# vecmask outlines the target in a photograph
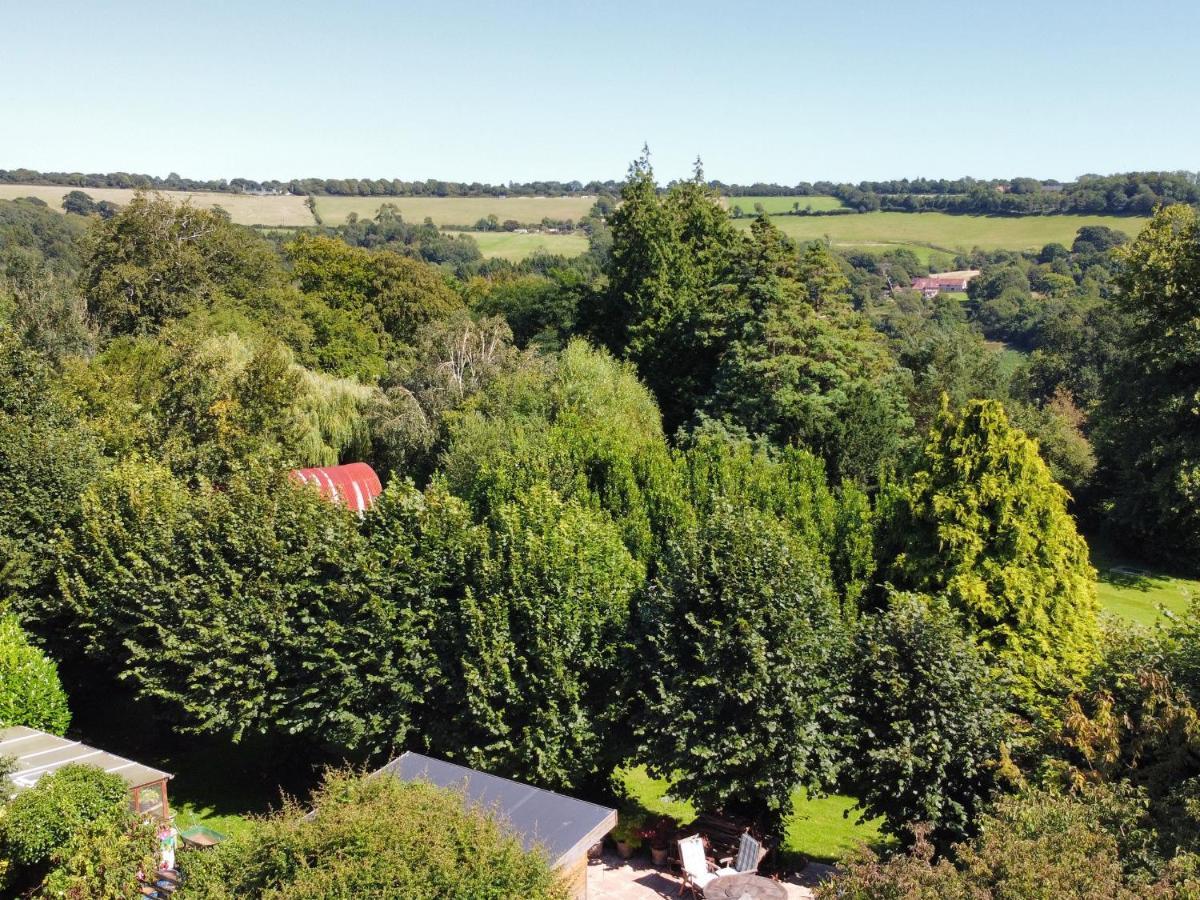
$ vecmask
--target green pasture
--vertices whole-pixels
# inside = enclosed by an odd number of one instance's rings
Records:
[[[775,216],[772,222],[797,241],[828,240],[835,246],[921,245],[950,254],[968,251],[976,247],[983,249],[1036,250],[1053,241],[1070,246],[1079,228],[1092,225],[1104,225],[1135,235],[1147,220],[1143,217],[1088,216],[1074,215],[1010,217],[956,215],[934,212],[915,213],[874,212],[833,216]],[[739,219],[734,224],[748,228],[753,219]]]
[[[800,788],[793,793],[793,810],[786,820],[781,849],[786,853],[792,853],[823,862],[834,862],[856,849],[861,843],[876,848],[888,845],[888,840],[880,832],[880,820],[859,821],[857,813],[851,811],[855,803],[853,798],[840,795],[811,798]],[[669,815],[686,824],[698,813],[691,803],[670,797],[667,781],[653,778],[640,766],[618,772],[630,801],[653,814]]]
[[[485,258],[501,258],[513,261],[519,261],[539,251],[571,257],[576,256],[587,251],[589,242],[585,236],[577,234],[557,234],[535,233],[522,234],[507,232],[446,232],[451,234],[458,233],[466,234],[475,240]]]
[[[479,220],[493,213],[502,221],[511,219],[523,224],[540,223],[543,218],[577,220],[588,213],[595,201],[593,196],[547,197],[510,197],[504,198],[478,197],[462,198],[373,196],[369,197],[317,196],[316,201],[317,211],[325,225],[341,225],[352,211],[362,218],[373,218],[383,203],[395,203],[405,221],[419,223],[429,218],[438,226],[472,226]]]
[[[798,203],[801,210],[808,208],[817,212],[834,210],[843,208],[843,202],[837,197],[821,195],[813,196],[740,196],[723,198],[723,202],[731,209],[738,205],[746,216],[754,216],[756,204],[761,204],[768,215],[786,214],[793,212],[794,204]]]

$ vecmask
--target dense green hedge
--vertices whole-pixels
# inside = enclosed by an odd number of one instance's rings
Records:
[[[68,705],[54,662],[29,642],[14,616],[0,616],[0,728],[21,725],[61,734],[66,730],[70,720]]]

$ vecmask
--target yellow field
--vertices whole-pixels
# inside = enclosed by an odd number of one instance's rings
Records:
[[[374,218],[380,205],[386,202],[395,203],[406,222],[421,223],[428,217],[438,226],[469,226],[493,213],[502,221],[509,219],[523,223],[540,223],[543,218],[578,220],[589,211],[595,200],[592,196],[570,197],[449,198],[429,197],[364,197],[318,196],[316,200],[318,212],[324,225],[341,225],[352,211],[362,218]]]
[[[541,250],[553,254],[571,257],[577,256],[588,249],[588,239],[582,235],[574,234],[547,234],[539,233],[521,234],[505,232],[457,232],[467,234],[475,240],[485,258],[502,258],[517,262]]]
[[[795,240],[808,241],[829,237],[834,246],[848,247],[893,244],[919,244],[948,252],[967,251],[976,247],[984,249],[1034,250],[1054,241],[1070,247],[1078,228],[1090,225],[1103,225],[1135,235],[1147,220],[1141,217],[1088,216],[1067,215],[1014,217],[969,216],[934,212],[918,213],[875,212],[819,217],[775,216],[771,221]],[[735,220],[739,226],[748,228],[752,219]]]
[[[208,192],[196,193],[161,191],[163,195],[177,201],[190,197],[196,206],[220,206],[229,212],[234,222],[247,225],[291,225],[306,226],[315,224],[304,197],[295,195],[261,196]],[[31,196],[42,200],[60,212],[62,199],[72,188],[61,186],[27,186],[2,184],[0,188],[0,200]],[[80,188],[97,202],[106,200],[121,205],[128,203],[136,193],[129,189],[99,188]]]

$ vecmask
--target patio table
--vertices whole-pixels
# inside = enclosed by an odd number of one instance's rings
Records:
[[[716,878],[705,886],[704,893],[706,900],[786,900],[787,896],[785,888],[778,882],[751,873],[741,873]]]

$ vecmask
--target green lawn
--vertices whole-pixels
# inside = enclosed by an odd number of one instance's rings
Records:
[[[585,236],[577,234],[556,234],[534,233],[523,234],[506,232],[447,232],[448,234],[461,233],[467,234],[475,240],[485,258],[501,258],[518,262],[540,250],[550,253],[573,257],[588,251],[588,241]]]
[[[800,210],[810,208],[814,211],[828,211],[843,208],[842,201],[836,197],[817,195],[815,196],[743,196],[722,198],[724,203],[730,208],[738,205],[746,216],[754,216],[756,204],[761,204],[766,212],[771,215],[791,213],[795,203],[799,203]]]
[[[1135,235],[1147,220],[1141,217],[1086,216],[1075,215],[1008,217],[954,215],[932,212],[920,213],[875,212],[832,216],[777,216],[771,221],[795,240],[810,241],[828,237],[835,246],[856,246],[886,244],[915,244],[950,253],[967,251],[973,248],[1022,250],[1039,249],[1047,243],[1056,242],[1069,246],[1079,228],[1088,225],[1104,225]],[[734,220],[739,226],[748,228],[753,219]]]
[[[864,843],[873,847],[882,847],[888,842],[880,833],[878,820],[859,822],[854,812],[844,815],[856,804],[853,798],[840,795],[811,799],[799,788],[793,795],[793,811],[786,821],[781,850],[824,862],[835,862]],[[626,792],[633,801],[651,813],[671,816],[685,824],[696,816],[696,810],[690,802],[673,798],[669,795],[667,781],[652,778],[641,766],[622,771]]]
[[[1115,616],[1141,625],[1152,626],[1160,619],[1162,607],[1177,615],[1186,614],[1192,597],[1200,597],[1200,580],[1177,577],[1110,553],[1106,550],[1093,547],[1092,561],[1098,573],[1097,592],[1102,609]]]

